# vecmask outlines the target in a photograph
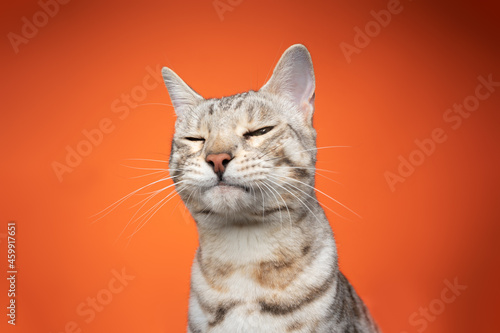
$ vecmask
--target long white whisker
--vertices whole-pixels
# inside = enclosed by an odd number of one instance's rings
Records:
[[[318,172],[316,172],[316,174],[325,178],[340,185],[344,185],[338,181],[337,181],[326,176]]]
[[[168,163],[168,161],[166,160],[149,159],[133,158],[127,158],[124,160],[135,161],[148,161],[157,162]]]
[[[282,188],[288,192],[302,203],[303,206],[307,208],[316,219],[319,223],[321,221],[318,218],[312,211],[299,197],[289,190],[283,186],[278,183],[275,182],[269,179],[266,179],[269,181]]]
[[[131,223],[141,217],[142,215],[135,220],[134,219],[135,217],[148,202],[152,199],[158,194],[171,187],[175,185],[176,184],[172,184],[170,185],[165,187],[161,189],[154,192],[147,198],[134,205],[133,207],[137,205],[142,202],[144,203],[140,206],[129,220],[118,236],[115,242],[119,239]],[[178,182],[179,183],[185,182],[183,181],[185,180]]]
[[[190,193],[185,202],[188,203],[190,199],[193,194],[197,189],[198,188],[194,188],[194,189],[190,191]],[[183,200],[181,199],[172,210],[171,216],[172,216],[175,210]],[[186,210],[187,208],[188,207],[184,206],[184,210],[183,214],[186,214]]]
[[[290,153],[292,154],[296,154],[308,151],[318,150],[322,149],[335,148],[349,148],[352,146],[323,146],[325,147],[320,147],[308,149],[298,151]],[[282,159],[283,157],[284,156],[281,156],[270,159],[264,161],[271,161],[277,159]]]
[[[269,184],[269,188],[270,188],[276,192],[281,199],[285,205],[285,207],[287,210],[288,215],[289,217],[290,225],[291,227],[292,223],[290,212],[288,206],[288,205],[284,199],[278,191],[271,186]]]
[[[286,203],[278,191],[277,191],[271,186],[264,181],[261,182],[261,183],[270,190],[273,195],[274,196],[279,209],[281,226],[283,226],[283,222],[281,209],[279,203],[279,201],[274,192],[278,194],[278,195],[281,199],[285,205],[285,207],[287,210],[290,222],[290,226],[292,226],[290,213],[288,207]]]
[[[281,210],[278,199],[277,198],[275,194],[269,189],[269,185],[265,184],[267,183],[261,182],[261,184],[265,189],[267,188],[271,194],[272,194],[275,199],[276,203],[278,206],[278,208],[280,216],[280,221],[282,221],[282,215]]]
[[[312,170],[316,171],[316,173],[316,174],[325,178],[329,180],[338,184],[343,185],[343,184],[336,180],[330,178],[318,172],[317,171],[334,173],[337,174],[339,174],[339,172],[334,171],[330,170],[317,168],[313,167],[298,167],[286,166],[282,167],[268,166],[263,166],[263,168],[274,169],[301,169]]]
[[[275,60],[274,58],[273,64],[276,64],[276,59],[277,61],[278,57],[280,54],[279,50],[281,50],[283,43],[283,39],[278,50],[278,52],[275,56]],[[270,67],[270,68],[266,76],[264,84],[267,83],[269,75],[273,69],[273,67]]]
[[[139,216],[132,221],[135,222],[139,220],[140,219],[145,216],[147,217],[150,211],[154,210],[154,208],[158,206],[164,199],[169,197],[170,196],[174,193],[175,193],[175,189],[171,191],[167,194],[165,198],[164,198],[154,205],[147,210]]]
[[[105,214],[94,221],[91,223],[94,223],[98,221],[107,215],[115,209],[122,203],[130,197],[132,196],[143,189],[153,185],[162,181],[168,180],[178,176],[173,176],[175,177],[162,178],[156,181],[152,182],[133,191],[113,203],[104,209],[97,213],[89,217],[91,218],[99,215],[109,209],[109,211]]]
[[[283,168],[284,169],[304,169],[320,171],[328,172],[332,173],[339,174],[340,172],[324,169],[317,168],[313,167],[309,167],[291,166],[284,166],[280,167],[272,166],[264,166],[264,168],[279,169]]]
[[[360,218],[362,218],[361,216],[337,200],[333,198],[324,192],[308,184],[293,178],[285,176],[281,176],[288,179],[293,180],[300,183],[305,185],[324,195],[335,202],[349,211],[355,215]]]
[[[152,215],[150,214],[166,199],[170,197],[174,197],[176,195],[175,190],[173,190],[167,194],[164,198],[150,208],[140,216],[135,219],[134,222],[141,220],[137,226],[136,227],[132,235],[128,236],[129,241],[127,244],[128,246],[129,242],[130,244],[131,238],[139,229],[143,227],[144,224],[148,222],[149,220],[148,215],[151,219]],[[147,221],[143,224],[143,220],[144,222],[145,220]]]
[[[157,171],[149,173],[142,175],[137,176],[129,177],[131,179],[135,179],[149,176],[157,174],[167,173],[168,171],[168,170],[166,171]]]
[[[157,205],[163,201],[168,198],[168,200],[167,200],[160,205],[155,211],[151,213],[149,217],[146,221],[141,223],[140,227],[136,228],[136,229],[133,234],[127,237],[130,238],[130,239],[145,226],[150,219],[169,201],[178,194],[183,191],[181,190],[178,192],[174,191],[170,192],[175,194],[169,198],[170,194],[168,195],[163,199]]]
[[[122,166],[129,168],[140,170],[156,170],[167,171],[170,169],[166,168],[155,168],[143,167],[139,167],[131,166],[123,164],[119,164]]]
[[[136,106],[135,107],[150,105],[160,105],[174,107],[170,104],[164,103],[142,103],[144,104],[139,104]]]
[[[187,180],[183,180],[176,183],[177,184],[172,184],[162,188],[161,189],[149,192],[146,194],[150,194],[148,197],[129,207],[129,208],[133,208],[137,206],[141,203],[145,201],[149,201],[149,199],[147,198],[153,197],[167,189],[178,184],[180,184],[186,181]]]
[[[287,186],[288,185],[299,191],[303,193],[310,198],[321,204],[317,199],[309,194],[303,190],[287,182]],[[347,219],[324,204],[323,206],[333,213],[340,217],[344,219]],[[275,176],[270,175],[268,176],[275,178],[273,179],[281,180],[280,178]]]
[[[265,215],[265,207],[264,202],[265,204],[264,194],[260,186],[256,183],[255,184],[259,189],[261,193],[262,197],[262,205],[263,219]]]

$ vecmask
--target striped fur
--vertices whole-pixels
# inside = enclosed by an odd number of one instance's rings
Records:
[[[174,72],[166,67],[162,72],[177,115],[169,167],[179,194],[196,221],[200,243],[192,268],[188,321],[188,333],[284,332],[379,332],[368,311],[348,281],[338,268],[337,252],[331,228],[316,198],[314,187],[314,168],[316,161],[316,133],[312,125],[314,106],[314,74],[309,53],[303,45],[294,45],[285,52],[275,69],[271,78],[259,91],[251,91],[218,99],[204,99],[183,82]],[[232,157],[220,179],[206,160],[207,155],[226,153]],[[263,128],[271,129],[263,135],[248,134]]]

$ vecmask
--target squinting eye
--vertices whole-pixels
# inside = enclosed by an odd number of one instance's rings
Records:
[[[273,126],[267,126],[269,127],[265,127],[252,132],[249,132],[244,135],[245,137],[256,136],[260,136],[265,134],[272,130],[275,127]]]
[[[186,140],[193,141],[205,141],[205,139],[203,138],[187,137],[185,137]]]

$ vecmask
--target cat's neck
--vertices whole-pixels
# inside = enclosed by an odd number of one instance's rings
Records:
[[[282,261],[287,257],[296,257],[316,243],[324,240],[326,235],[331,234],[331,229],[319,204],[317,208],[312,207],[311,211],[307,211],[291,220],[283,219],[282,223],[267,223],[263,222],[242,224],[231,224],[210,228],[202,227],[205,223],[199,224],[198,228],[200,248],[203,253],[203,257],[222,263],[228,263],[244,265],[266,261]]]

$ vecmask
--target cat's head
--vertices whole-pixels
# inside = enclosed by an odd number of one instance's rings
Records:
[[[179,194],[197,221],[228,223],[232,221],[238,223],[288,221],[290,214],[302,214],[308,201],[314,199],[314,168],[316,156],[315,142],[317,134],[312,126],[314,108],[315,78],[310,54],[303,45],[293,45],[285,51],[268,82],[260,89],[217,99],[205,99],[188,86],[178,75],[168,68],[163,68],[162,74],[177,116],[171,152],[169,168]]]

